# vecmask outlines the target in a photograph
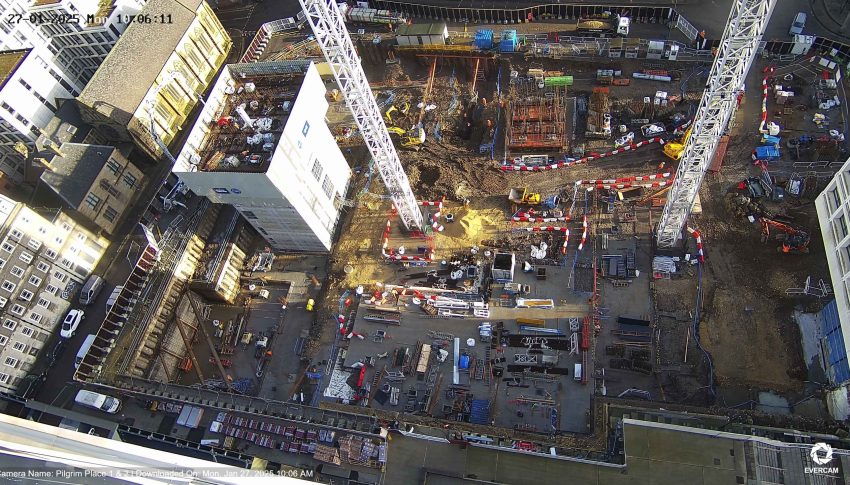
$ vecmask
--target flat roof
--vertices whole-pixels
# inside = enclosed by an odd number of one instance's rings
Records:
[[[273,154],[304,80],[306,74],[298,72],[289,74],[249,75],[238,78],[238,85],[234,87],[235,91],[225,96],[219,117],[205,136],[198,152],[200,159],[198,170],[202,172],[228,172],[263,173],[268,170]],[[244,87],[251,82],[256,87],[251,93]],[[249,126],[246,117],[253,122],[253,126]]]
[[[11,76],[16,70],[31,50],[32,49],[20,49],[18,50],[9,50],[0,52],[0,90],[3,87]]]
[[[79,102],[93,108],[120,123],[128,124],[162,69],[195,18],[203,0],[148,0],[140,13],[155,16],[161,14],[168,15],[172,23],[152,25],[136,23],[132,23],[120,37],[92,78],[77,98]]]
[[[51,187],[59,196],[76,208],[90,190],[92,185],[106,162],[116,148],[111,146],[70,143],[63,143],[60,148],[63,155],[54,157],[50,163],[54,170],[46,169],[41,176],[41,180]]]
[[[446,22],[436,22],[438,23],[418,24],[406,24],[399,26],[396,32],[398,36],[417,35],[441,35],[445,33],[446,27]]]

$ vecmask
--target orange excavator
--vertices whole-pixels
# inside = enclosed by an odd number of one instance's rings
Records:
[[[784,223],[763,217],[759,219],[762,228],[763,241],[769,239],[771,227],[786,234],[781,246],[777,248],[777,251],[790,254],[793,253],[808,253],[808,247],[810,240],[808,233]]]

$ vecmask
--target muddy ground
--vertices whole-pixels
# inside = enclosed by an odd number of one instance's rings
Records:
[[[758,139],[761,67],[757,62],[748,81],[747,95],[738,116],[723,170],[707,177],[700,193],[703,212],[691,218],[691,224],[702,232],[706,250],[706,263],[702,281],[703,297],[699,336],[714,365],[716,392],[712,396],[708,389],[708,365],[693,336],[688,334],[696,300],[697,277],[694,271],[684,278],[659,282],[655,289],[658,309],[679,316],[659,320],[663,343],[659,360],[662,370],[658,379],[672,391],[663,398],[681,404],[734,405],[741,396],[749,398],[758,390],[776,390],[792,397],[804,392],[805,371],[797,327],[790,315],[795,306],[817,307],[818,302],[789,298],[784,290],[800,286],[807,276],[829,279],[812,202],[816,190],[799,200],[791,198],[775,210],[790,214],[812,235],[809,255],[788,255],[777,253],[778,240],[761,241],[759,227],[731,214],[723,203],[726,192],[732,191],[743,178],[760,173],[752,164],[749,156]],[[429,139],[421,151],[398,150],[415,193],[421,201],[445,197],[447,209],[457,220],[435,239],[441,255],[499,238],[509,229],[505,222],[510,210],[506,197],[509,187],[528,186],[545,194],[571,190],[574,180],[649,174],[676,168],[657,145],[579,166],[542,173],[502,173],[497,167],[505,152],[499,148],[495,161],[477,151],[479,139],[462,140],[454,131],[460,111],[455,100],[466,97],[472,81],[462,70],[439,67],[430,101],[439,107],[425,117],[427,122],[441,122],[443,140]],[[378,175],[374,173],[367,192],[363,151],[354,147],[352,165],[363,168],[348,195],[354,201],[341,222],[341,235],[332,259],[332,278],[326,301],[329,316],[341,292],[356,285],[379,282],[403,276],[401,269],[380,261],[381,236],[391,210]],[[629,86],[611,87],[611,94],[622,107],[662,89],[684,96],[680,111],[694,113],[707,70],[704,66],[678,65],[682,81],[672,83],[634,82]],[[402,59],[400,64],[366,69],[372,79],[383,84],[427,82],[428,62]],[[629,73],[642,66],[636,61],[623,60],[617,63],[570,62],[569,66],[576,79],[571,94],[589,95],[596,69],[612,66]],[[524,71],[528,66],[564,70],[564,61],[517,61],[502,64],[502,69]],[[613,140],[585,142],[580,135],[570,142],[591,151],[613,148]],[[478,83],[479,96],[497,102],[494,79],[486,79]],[[406,101],[414,105],[425,89],[400,89],[396,103]],[[334,327],[328,324],[315,348],[332,341]],[[658,207],[648,215],[656,224],[662,213]],[[639,229],[646,235],[651,226],[647,223]],[[504,98],[510,98],[510,90],[503,88]]]

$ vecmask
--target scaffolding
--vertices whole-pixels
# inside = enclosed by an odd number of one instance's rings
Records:
[[[564,150],[567,144],[567,139],[565,98],[560,87],[554,87],[543,92],[532,92],[536,87],[525,86],[525,94],[518,94],[510,105],[508,117],[508,149],[513,150],[530,150],[541,149]]]

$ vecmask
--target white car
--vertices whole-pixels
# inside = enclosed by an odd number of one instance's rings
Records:
[[[84,316],[84,311],[75,309],[70,311],[64,319],[60,332],[60,337],[67,339],[72,338],[76,331]]]

